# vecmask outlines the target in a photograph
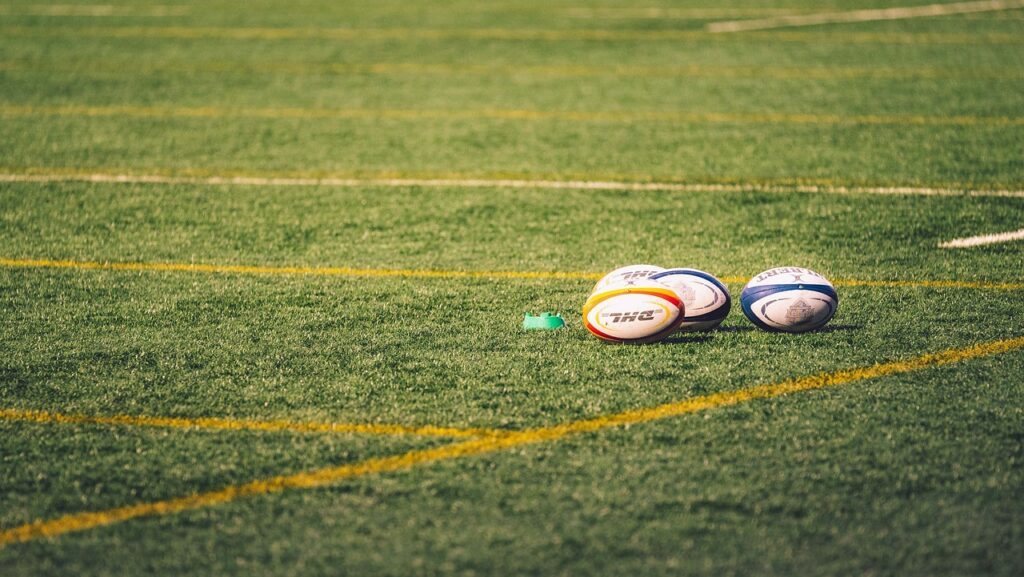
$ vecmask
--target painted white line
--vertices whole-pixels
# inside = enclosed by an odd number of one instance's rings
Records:
[[[1024,240],[1024,228],[1017,231],[956,239],[937,245],[941,248],[967,248],[991,244],[1008,242],[1018,240]]]
[[[1024,0],[985,0],[978,1],[937,4],[879,9],[873,9],[811,14],[787,15],[760,19],[718,22],[710,23],[705,27],[707,31],[713,33],[724,33],[827,24],[892,20],[1008,10],[1024,8]]]
[[[76,182],[143,184],[169,184],[259,186],[392,187],[544,189],[559,190],[593,190],[684,192],[790,192],[836,194],[1002,197],[1024,198],[1024,190],[1003,189],[999,190],[911,187],[872,187],[816,185],[792,185],[761,183],[735,184],[652,182],[546,180],[467,178],[463,179],[443,178],[295,178],[248,176],[206,176],[202,177],[153,175],[113,174],[34,174],[0,173],[0,182],[36,182],[41,183]]]
[[[95,17],[128,16],[159,17],[183,15],[188,13],[189,8],[184,6],[161,6],[157,5],[147,6],[79,5],[46,4],[41,5],[13,6],[0,6],[0,15],[54,16]]]
[[[814,8],[731,8],[727,7],[719,8],[679,8],[657,7],[587,7],[561,9],[559,12],[571,18],[586,19],[662,19],[705,20],[727,18],[760,17],[800,14],[814,11]]]

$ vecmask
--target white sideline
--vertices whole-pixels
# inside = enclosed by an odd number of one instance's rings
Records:
[[[967,248],[991,244],[1007,242],[1024,239],[1024,228],[1017,231],[956,239],[945,242],[938,245],[941,248]]]
[[[12,6],[0,6],[0,14],[39,16],[66,16],[89,17],[130,16],[155,17],[176,16],[188,14],[189,8],[184,6],[156,5],[141,7],[112,5],[36,4],[38,5]]]
[[[32,174],[0,173],[0,182],[39,182],[43,183],[62,182],[222,185],[249,186],[319,186],[342,187],[374,186],[379,187],[425,187],[578,190],[609,190],[679,192],[789,192],[841,194],[1001,197],[1024,198],[1024,190],[976,190],[957,188],[835,186],[825,185],[735,184],[603,181],[578,181],[468,178],[464,179],[396,178],[299,178],[244,176],[208,176],[204,177],[118,174]]]
[[[937,4],[880,9],[855,10],[851,11],[781,16],[761,19],[715,22],[707,24],[706,31],[713,33],[724,33],[827,24],[890,20],[1007,10],[1024,8],[1024,0],[984,0],[978,1]]]

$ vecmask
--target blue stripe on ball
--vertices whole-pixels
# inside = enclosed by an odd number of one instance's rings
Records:
[[[773,293],[797,290],[801,290],[818,292],[827,296],[838,302],[838,296],[834,288],[827,285],[811,284],[786,284],[768,285],[744,289],[741,294],[741,302],[750,299],[757,300]]]

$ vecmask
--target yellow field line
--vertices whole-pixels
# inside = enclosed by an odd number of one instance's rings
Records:
[[[371,277],[450,278],[544,279],[597,280],[603,275],[597,273],[577,272],[485,271],[455,271],[412,269],[380,269],[337,267],[271,266],[222,265],[191,263],[144,263],[136,262],[118,263],[59,260],[17,259],[0,258],[0,267],[15,268],[52,268],[90,270],[189,272],[282,275],[346,276]]]
[[[602,273],[543,271],[437,271],[417,269],[355,269],[345,266],[270,266],[235,264],[214,264],[191,262],[103,262],[83,260],[55,260],[0,257],[0,266],[10,269],[69,269],[85,271],[119,271],[238,274],[247,275],[302,275],[332,277],[399,277],[437,279],[514,279],[537,280],[578,280],[595,281],[602,277]],[[838,286],[860,287],[925,288],[952,288],[1006,290],[1024,290],[1024,283],[1012,283],[981,281],[928,280],[916,281],[880,281],[849,279],[840,279],[833,283]],[[721,282],[733,284],[744,283],[750,279],[743,277],[721,277]]]
[[[0,116],[134,117],[139,118],[250,118],[291,119],[484,119],[526,121],[608,122],[613,123],[658,122],[691,124],[700,123],[803,124],[844,125],[941,126],[1024,126],[1024,117],[955,115],[945,116],[913,115],[848,115],[780,113],[725,113],[669,111],[590,111],[511,109],[432,109],[310,108],[259,108],[204,106],[193,107],[175,106],[150,106],[24,105],[0,104]]]
[[[449,437],[487,437],[504,435],[505,431],[493,429],[426,426],[408,426],[395,424],[300,422],[277,420],[272,421],[211,417],[190,418],[135,415],[119,415],[105,416],[55,413],[43,411],[12,409],[0,409],[0,420],[23,421],[45,424],[75,424],[217,430],[309,433],[362,434],[407,436]]]
[[[951,288],[974,289],[1003,290],[1024,290],[1024,283],[1016,283],[981,281],[930,280],[901,281],[895,280],[881,280],[877,281],[871,280],[841,279],[833,281],[833,284],[838,286],[861,287],[916,288],[935,288],[942,289]]]
[[[34,259],[13,259],[0,257],[0,268],[45,268],[87,270],[218,273],[237,274],[334,276],[433,278],[572,280],[599,280],[604,274],[578,271],[479,271],[411,269],[380,269],[337,267],[295,266],[221,265],[197,263],[168,263],[110,262]],[[983,281],[933,280],[873,280],[839,279],[832,282],[838,286],[864,287],[919,288],[949,288],[1007,290],[1024,290],[1024,283]],[[731,284],[742,284],[748,281],[748,277],[726,276],[719,279]]]
[[[556,441],[569,436],[629,425],[635,425],[752,401],[910,372],[1023,349],[1024,336],[957,349],[951,349],[906,360],[844,370],[699,397],[649,408],[639,409],[553,426],[510,433],[504,436],[476,439],[435,448],[411,451],[401,455],[372,459],[352,464],[260,480],[228,487],[221,490],[100,511],[70,514],[51,520],[40,520],[0,532],[0,546],[90,529],[145,516],[165,515],[222,504],[244,497],[271,494],[294,488],[313,488],[356,477],[408,469],[418,465],[489,453],[539,443]]]
[[[576,41],[613,41],[636,42],[654,41],[693,42],[727,41],[812,43],[817,44],[893,44],[1016,45],[1024,44],[1024,39],[1019,34],[1002,33],[820,32],[756,32],[724,35],[695,30],[548,29],[462,28],[341,28],[205,27],[155,26],[52,26],[44,27],[22,26],[2,26],[0,32],[2,36],[39,37],[178,39],[379,41],[444,40],[544,41],[549,42]]]
[[[140,63],[133,61],[92,61],[76,63],[33,60],[29,61],[0,61],[0,70],[40,73],[65,72],[127,75],[207,72],[216,74],[235,73],[314,75],[465,76],[529,76],[549,78],[610,77],[670,78],[724,78],[747,79],[766,78],[790,80],[813,79],[874,79],[899,80],[944,79],[975,80],[1024,80],[1024,69],[921,67],[831,67],[675,66],[497,65],[423,63],[408,62],[392,63],[244,62],[213,61]]]

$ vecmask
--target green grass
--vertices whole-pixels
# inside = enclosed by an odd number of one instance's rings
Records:
[[[330,3],[190,3],[180,15],[144,16],[134,7],[112,17],[40,16],[28,1],[0,12],[0,174],[47,172],[228,175],[441,176],[856,184],[1024,189],[1024,68],[1022,11],[713,37],[700,33],[703,23],[732,17],[684,17],[692,9],[771,14],[762,3],[644,3],[667,11],[659,19],[622,11],[627,4],[562,2]],[[929,369],[334,483],[325,487],[242,498],[216,506],[141,518],[0,548],[2,575],[435,575],[1017,575],[1024,571],[1024,355],[1020,351]],[[592,281],[103,271],[0,267],[0,408],[94,415],[141,415],[528,429],[1019,336],[1024,319],[1020,290],[840,286],[841,309],[828,330],[797,336],[758,332],[736,307],[720,330],[643,347],[605,346],[582,329],[578,315]],[[727,277],[745,277],[779,264],[807,265],[834,279],[1024,282],[1022,242],[953,251],[936,248],[945,239],[1021,229],[1024,205],[1020,198],[892,196],[782,192],[691,193],[359,186],[346,188],[0,182],[0,258],[486,271],[576,271],[600,273],[633,261],[696,267]],[[43,519],[145,503],[450,443],[446,438],[189,430],[2,420],[0,424],[0,531]],[[96,26],[327,29],[680,30],[692,37],[620,40],[381,37],[275,39],[104,37]],[[731,114],[729,122],[514,120],[464,114],[492,110]],[[231,113],[240,109],[439,110],[462,114],[446,118],[259,118]],[[208,118],[53,115],[55,107],[214,107],[230,114]],[[520,331],[523,311],[565,313],[569,328],[554,334]],[[779,122],[758,115],[893,116],[891,124]],[[902,3],[778,1],[766,7],[813,11]],[[898,119],[976,117],[973,125],[912,125]]]

